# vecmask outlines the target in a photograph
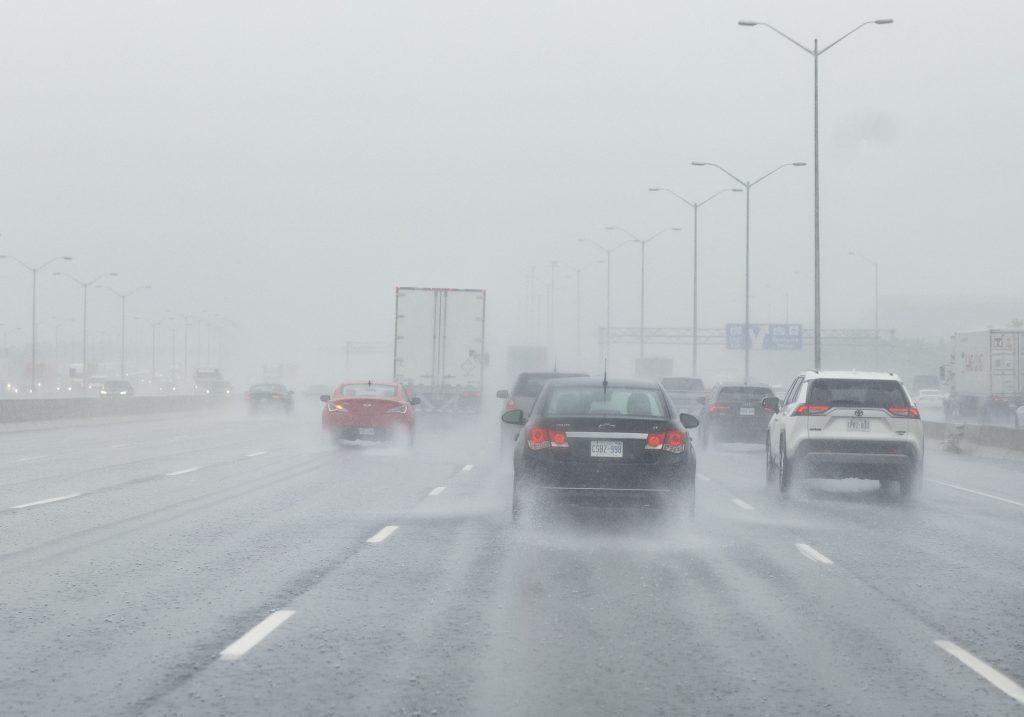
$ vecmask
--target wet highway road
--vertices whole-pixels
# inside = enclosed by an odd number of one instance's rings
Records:
[[[314,405],[304,416],[249,418],[240,414],[150,417],[122,422],[0,428],[0,712],[6,715],[340,715],[359,714],[412,715],[1021,715],[1024,707],[1024,463],[943,454],[930,444],[924,493],[909,506],[867,482],[805,482],[785,501],[765,486],[762,448],[732,444],[699,457],[698,516],[694,529],[664,524],[640,512],[577,510],[514,530],[509,521],[511,469],[494,455],[497,421],[464,427],[423,420],[414,450],[340,449],[320,441]]]

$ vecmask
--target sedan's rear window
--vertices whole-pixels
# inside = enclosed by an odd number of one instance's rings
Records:
[[[812,405],[835,407],[881,408],[907,407],[909,402],[899,381],[860,379],[817,379],[812,382],[808,390],[807,402]]]
[[[769,387],[747,386],[730,386],[721,388],[717,395],[716,401],[720,402],[737,401],[748,401],[752,400],[759,401],[764,398],[775,395]]]
[[[396,387],[389,385],[367,384],[350,384],[341,386],[340,396],[377,397],[394,397],[396,394]]]
[[[622,388],[610,386],[606,390],[600,387],[571,387],[557,388],[549,393],[544,413],[547,416],[624,416],[638,418],[651,418],[666,419],[667,412],[662,395],[659,390],[639,388]]]

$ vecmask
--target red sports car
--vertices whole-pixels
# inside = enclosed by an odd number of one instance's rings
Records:
[[[402,384],[367,381],[356,383],[343,383],[336,388],[332,396],[323,395],[319,398],[325,403],[322,413],[322,426],[340,441],[364,440],[377,441],[387,441],[403,438],[412,446],[415,429],[415,405],[420,403],[419,397],[409,397]]]

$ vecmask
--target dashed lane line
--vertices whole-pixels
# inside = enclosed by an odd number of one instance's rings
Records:
[[[34,461],[42,459],[46,457],[45,455],[40,455],[36,456],[30,456],[21,458],[14,461],[14,463],[22,463]]]
[[[698,473],[696,477],[699,481],[700,480],[704,482],[710,482],[711,480],[709,477],[704,474],[700,473]]]
[[[436,496],[440,494],[445,491],[445,486],[438,486],[430,491],[428,495],[431,496]]]
[[[30,502],[13,506],[7,509],[14,510],[43,505],[68,500],[81,496],[83,493],[75,493],[62,496]]]
[[[741,499],[737,498],[731,498],[732,502],[736,505],[742,509],[752,511],[754,510],[754,507],[749,504]]]
[[[261,456],[267,454],[267,451],[263,450],[265,451],[258,451],[251,453],[247,454],[246,457],[249,458]]]
[[[234,642],[221,651],[220,658],[226,660],[234,660],[243,656],[280,626],[293,615],[295,611],[289,610],[280,610],[274,612]]]
[[[834,564],[833,561],[823,554],[806,544],[798,543],[795,545],[799,552],[809,559],[813,561],[828,565]]]
[[[935,644],[1013,699],[1024,705],[1024,688],[1013,680],[985,662],[954,643],[946,640],[935,640]]]
[[[384,541],[398,529],[398,525],[390,525],[383,528],[366,541],[368,544],[377,544]]]
[[[165,475],[168,477],[174,477],[191,473],[201,470],[202,466],[195,466],[189,468],[183,469],[176,471],[170,472]]]
[[[470,471],[474,468],[474,464],[467,464],[461,469],[464,473]]]
[[[1015,506],[1024,508],[1024,502],[1017,501],[964,487],[953,484],[935,480],[929,480],[934,483],[957,490],[984,497],[994,500],[1010,504]]]

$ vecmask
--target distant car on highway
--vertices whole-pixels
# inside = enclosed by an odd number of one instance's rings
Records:
[[[587,374],[567,372],[523,372],[518,375],[512,387],[511,391],[504,389],[497,391],[497,397],[505,400],[503,412],[519,409],[523,411],[524,416],[528,417],[537,398],[548,381],[557,378],[585,377]],[[511,447],[519,430],[503,421],[501,428],[501,447],[503,451]]]
[[[1018,429],[1024,429],[1024,404],[1016,409],[1015,414],[1015,427]]]
[[[321,395],[320,400],[325,403],[322,412],[322,428],[340,442],[363,440],[379,442],[404,439],[410,447],[414,442],[416,420],[414,407],[420,403],[419,397],[409,397],[401,384],[367,381],[344,383],[338,386],[331,395]]]
[[[134,388],[130,382],[122,380],[108,380],[103,383],[98,392],[100,396],[109,397],[129,397],[134,396]]]
[[[251,386],[244,396],[248,410],[252,413],[270,410],[291,413],[294,406],[293,396],[294,392],[282,384],[276,383],[259,383]]]
[[[690,377],[666,377],[661,379],[661,382],[675,406],[680,411],[697,415],[705,401],[707,392],[704,383],[700,378]]]
[[[503,414],[502,421],[520,429],[523,435],[514,448],[513,517],[517,521],[530,506],[562,501],[579,502],[629,500],[656,507],[683,510],[692,516],[695,506],[695,481],[696,461],[688,429],[698,426],[698,420],[690,414],[677,414],[664,388],[655,381],[615,380],[605,382],[600,378],[551,379],[543,388],[529,416],[519,407]]]
[[[938,411],[943,410],[947,396],[941,390],[935,389],[921,389],[917,394],[914,401],[920,410],[934,410]]]
[[[919,410],[910,399],[909,392],[895,374],[846,371],[808,371],[797,376],[783,398],[767,397],[763,405],[773,413],[766,437],[766,476],[769,484],[777,482],[781,492],[786,493],[798,477],[825,478],[858,478],[878,480],[884,485],[897,484],[903,497],[909,496],[918,490],[923,479],[924,431]]]
[[[156,390],[158,394],[167,395],[175,394],[179,391],[177,385],[172,381],[161,381],[156,384]]]
[[[762,406],[762,399],[775,395],[768,384],[721,383],[713,387],[700,413],[701,426],[700,435],[701,447],[707,447],[720,442],[761,442],[773,413]]]
[[[194,392],[199,395],[218,396],[229,396],[232,392],[232,386],[228,381],[222,380],[214,380],[196,384],[194,388]]]

